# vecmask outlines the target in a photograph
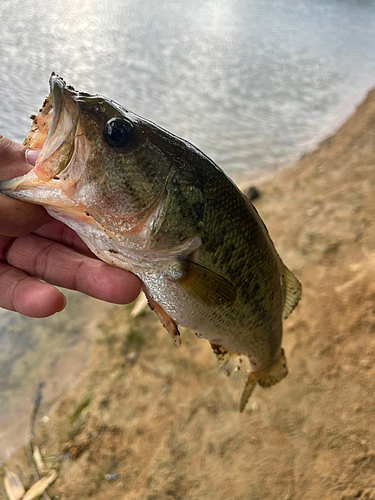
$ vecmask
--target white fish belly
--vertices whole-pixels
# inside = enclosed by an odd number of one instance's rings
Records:
[[[209,340],[212,344],[219,345],[230,352],[247,355],[254,366],[261,370],[267,368],[271,360],[271,350],[268,334],[253,324],[253,317],[249,314],[241,323],[238,318],[238,312],[235,304],[219,306],[209,306],[197,300],[189,294],[176,283],[172,282],[168,277],[152,273],[137,273],[143,282],[147,292],[178,325],[192,329],[198,337]]]

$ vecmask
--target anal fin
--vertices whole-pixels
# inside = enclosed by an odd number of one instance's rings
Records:
[[[236,371],[240,370],[241,362],[242,364],[242,359],[241,355],[230,352],[226,350],[222,347],[218,345],[210,343],[214,353],[218,361],[220,369],[222,370],[229,376]]]
[[[145,294],[149,304],[151,308],[156,314],[161,322],[163,326],[169,333],[173,341],[177,346],[181,346],[181,340],[180,333],[178,329],[177,324],[174,320],[170,318],[160,305],[156,302],[146,293]]]

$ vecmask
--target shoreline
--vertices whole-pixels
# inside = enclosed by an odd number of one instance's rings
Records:
[[[241,189],[248,189],[251,185],[255,186],[259,185],[270,180],[284,170],[292,167],[301,161],[304,157],[320,147],[325,140],[335,135],[340,129],[356,112],[363,102],[365,102],[369,94],[374,88],[371,86],[361,90],[356,90],[346,95],[336,107],[331,114],[332,118],[327,118],[321,128],[314,133],[312,138],[301,144],[300,150],[281,159],[271,167],[265,169],[261,167],[256,169],[233,174],[226,173]],[[267,173],[262,171],[267,169]]]

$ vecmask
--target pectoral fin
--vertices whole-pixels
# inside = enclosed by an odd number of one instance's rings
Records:
[[[191,261],[185,261],[183,276],[175,281],[180,286],[191,295],[199,301],[211,306],[215,306],[233,303],[236,298],[236,290],[232,284],[227,279],[204,267]]]

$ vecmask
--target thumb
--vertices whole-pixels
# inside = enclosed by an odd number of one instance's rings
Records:
[[[0,193],[0,234],[13,237],[27,234],[50,220],[50,217],[44,209],[40,206],[32,205],[19,200],[14,199]],[[0,136],[0,180],[8,179],[20,176],[28,172],[33,166],[26,161],[25,154],[27,150],[25,147],[4,137]]]
[[[4,180],[22,175],[28,172],[34,164],[39,152],[38,150],[29,150],[25,147],[0,135],[0,179]],[[26,152],[28,153],[26,157]]]

